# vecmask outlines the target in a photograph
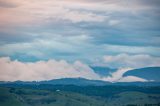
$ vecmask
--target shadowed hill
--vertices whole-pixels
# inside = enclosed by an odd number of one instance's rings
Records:
[[[146,67],[148,68],[143,68],[131,70],[126,72],[123,76],[134,76],[149,80],[154,80],[152,81],[160,82],[160,67]]]

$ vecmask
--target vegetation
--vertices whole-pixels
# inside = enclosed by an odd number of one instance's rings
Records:
[[[84,86],[64,85],[15,85],[11,85],[3,86],[1,84],[0,91],[0,106],[160,106],[160,87],[147,87],[127,86]]]

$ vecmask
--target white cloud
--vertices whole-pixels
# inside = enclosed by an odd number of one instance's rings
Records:
[[[84,22],[101,22],[105,20],[105,16],[99,16],[99,15],[87,12],[72,11],[68,11],[68,14],[64,14],[66,15],[62,17],[62,19],[67,20],[69,20],[73,22],[73,23]]]
[[[89,45],[91,44],[88,43],[90,40],[92,38],[86,35],[70,36],[67,37],[59,36],[49,35],[51,36],[47,39],[37,39],[31,42],[22,42],[12,43],[1,45],[0,46],[0,55],[2,55],[9,56],[14,55],[18,53],[19,54],[24,54],[29,56],[33,56],[40,59],[46,59],[51,58],[54,54],[62,52],[65,53],[80,53],[84,51],[86,52],[87,51],[83,49],[89,48],[89,49],[94,47]],[[44,35],[45,37],[45,34]]]
[[[116,72],[110,73],[112,75],[105,78],[102,79],[104,80],[114,82],[115,82],[122,78],[123,74],[132,68],[120,68],[122,69],[118,69]]]
[[[104,61],[107,66],[112,67],[129,67],[136,68],[147,67],[156,66],[160,66],[160,59],[159,57],[155,57],[148,55],[142,54],[136,55],[120,54],[119,55],[115,55],[115,56],[108,55],[104,56]]]
[[[37,23],[39,27],[39,23],[44,24],[51,21],[52,22],[60,20],[60,21],[65,20],[70,21],[74,23],[81,22],[101,22],[106,20],[107,19],[109,23],[110,24],[114,24],[114,25],[119,23],[118,21],[114,21],[112,20],[113,16],[109,13],[112,13],[119,11],[120,12],[129,12],[136,13],[138,14],[140,10],[147,10],[153,8],[152,6],[137,2],[133,1],[129,2],[123,1],[120,2],[107,0],[108,1],[86,1],[82,0],[78,1],[74,0],[66,0],[68,1],[62,0],[44,0],[46,1],[40,0],[42,1],[36,0],[16,0],[12,1],[8,0],[0,0],[2,6],[5,7],[12,5],[16,5],[16,7],[12,9],[8,9],[1,11],[0,21],[3,26],[8,25],[25,25],[23,24],[32,25],[37,25]],[[102,14],[98,14],[98,12],[106,12],[110,14],[106,15]],[[11,19],[7,17],[12,17],[12,19]],[[109,21],[108,17],[110,17]]]
[[[122,77],[121,80],[120,78],[118,82],[144,82],[148,81],[148,80],[134,76],[125,76],[127,77]]]
[[[121,53],[125,53],[128,54],[126,53],[131,54],[146,54],[157,55],[159,54],[155,51],[160,51],[160,48],[155,46],[136,46],[122,45],[118,45],[107,44],[103,45],[105,51],[108,52],[112,51],[112,52],[120,54],[120,53],[123,54]],[[157,42],[156,39],[158,40],[160,39],[156,38],[153,40],[153,39],[150,41],[148,42],[153,42],[151,41]],[[140,39],[138,39],[134,42],[136,45],[136,41]],[[142,42],[144,41],[142,40],[141,40]],[[146,40],[145,42],[147,42]],[[125,37],[124,38],[125,40]]]
[[[0,81],[14,81],[18,80],[27,81],[36,81],[47,80],[65,78],[77,78],[79,77],[94,80],[100,80],[112,82],[130,82],[139,81],[143,82],[148,80],[133,76],[129,76],[123,77],[123,74],[129,70],[133,69],[131,68],[121,68],[119,69],[115,72],[111,73],[111,76],[107,76],[103,78],[102,78],[97,74],[87,65],[79,61],[76,61],[72,64],[69,63],[64,60],[57,61],[55,60],[42,61],[32,62],[21,62],[16,60],[12,61],[9,57],[1,57],[0,60]]]
[[[111,20],[107,23],[111,26],[117,25],[121,22],[118,20]]]
[[[35,81],[46,80],[64,78],[75,78],[80,77],[90,79],[99,79],[99,76],[96,74],[94,72],[90,67],[84,64],[79,61],[77,61],[72,64],[70,64],[63,60],[59,61],[54,60],[44,61],[40,61],[33,63],[30,62],[26,63],[21,62],[16,60],[14,61],[10,60],[10,58],[8,57],[2,57],[4,58],[0,58],[0,80],[7,81],[14,81],[19,80],[26,81],[30,81],[37,80]]]
[[[34,26],[44,25],[48,23],[60,21],[70,21],[74,23],[81,22],[100,22],[105,20],[105,16],[98,14],[95,13],[91,11],[83,11],[75,9],[71,9],[72,5],[79,5],[79,3],[75,2],[71,3],[73,2],[67,1],[67,2],[63,0],[62,1],[56,0],[47,0],[43,1],[35,0],[26,0],[28,1],[22,0],[16,0],[13,2],[11,2],[7,0],[7,2],[5,2],[6,3],[9,5],[16,4],[14,5],[18,5],[17,7],[8,9],[3,9],[3,11],[1,11],[0,21],[2,26],[12,26],[13,24],[14,28],[16,26],[30,26],[31,24],[32,28]],[[85,4],[82,3],[82,10]],[[12,19],[11,19],[7,17],[12,17]],[[15,14],[16,12],[16,16]],[[3,2],[4,3],[4,0]]]

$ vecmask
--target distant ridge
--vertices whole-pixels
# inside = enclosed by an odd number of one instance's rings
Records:
[[[74,85],[83,86],[92,85],[101,86],[111,83],[109,82],[98,80],[91,80],[83,78],[63,78],[61,79],[46,80],[44,81],[21,81],[7,82],[1,81],[0,84],[44,84],[59,85]]]
[[[160,67],[145,67],[147,68],[143,68],[131,70],[128,71],[123,75],[124,77],[129,76],[134,76],[142,78],[148,80],[158,82],[160,82]]]
[[[56,79],[45,81],[38,81],[40,82],[33,81],[29,82],[25,81],[21,81],[9,82],[5,82],[1,81],[0,84],[3,85],[13,84],[14,86],[14,84],[21,85],[33,85],[31,84],[36,85],[44,84],[51,85],[70,85],[85,86],[98,86],[113,85],[129,86],[160,86],[160,82],[118,82],[114,83],[98,80],[90,80],[82,78],[63,78],[61,79]]]

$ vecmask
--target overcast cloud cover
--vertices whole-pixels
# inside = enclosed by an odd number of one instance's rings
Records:
[[[160,23],[160,7],[159,9],[160,1],[158,0],[0,0],[0,61],[7,66],[5,67],[0,63],[0,73],[4,73],[0,75],[0,80],[17,80],[11,75],[16,75],[16,79],[30,80],[29,75],[35,74],[37,69],[42,69],[39,64],[43,64],[46,68],[51,61],[55,61],[51,64],[55,64],[54,70],[58,69],[57,64],[61,63],[61,59],[71,68],[61,71],[68,75],[62,75],[61,73],[53,74],[49,77],[51,69],[43,78],[43,70],[36,74],[42,73],[36,80],[50,79],[52,77],[56,78],[71,77],[76,77],[95,78],[99,77],[88,67],[94,65],[112,67],[120,69],[123,68],[138,68],[152,66],[160,66]],[[85,65],[84,73],[79,73],[76,62],[79,61],[78,64]],[[12,64],[20,65],[19,69],[15,70]],[[75,74],[72,76],[68,70],[75,70]],[[27,69],[29,71],[28,76],[23,77]],[[137,79],[145,81],[146,80],[131,77],[127,79]],[[19,77],[17,73],[22,73]],[[89,72],[91,74],[84,75]],[[32,64],[34,67],[30,68]],[[65,67],[59,65],[65,69]]]

